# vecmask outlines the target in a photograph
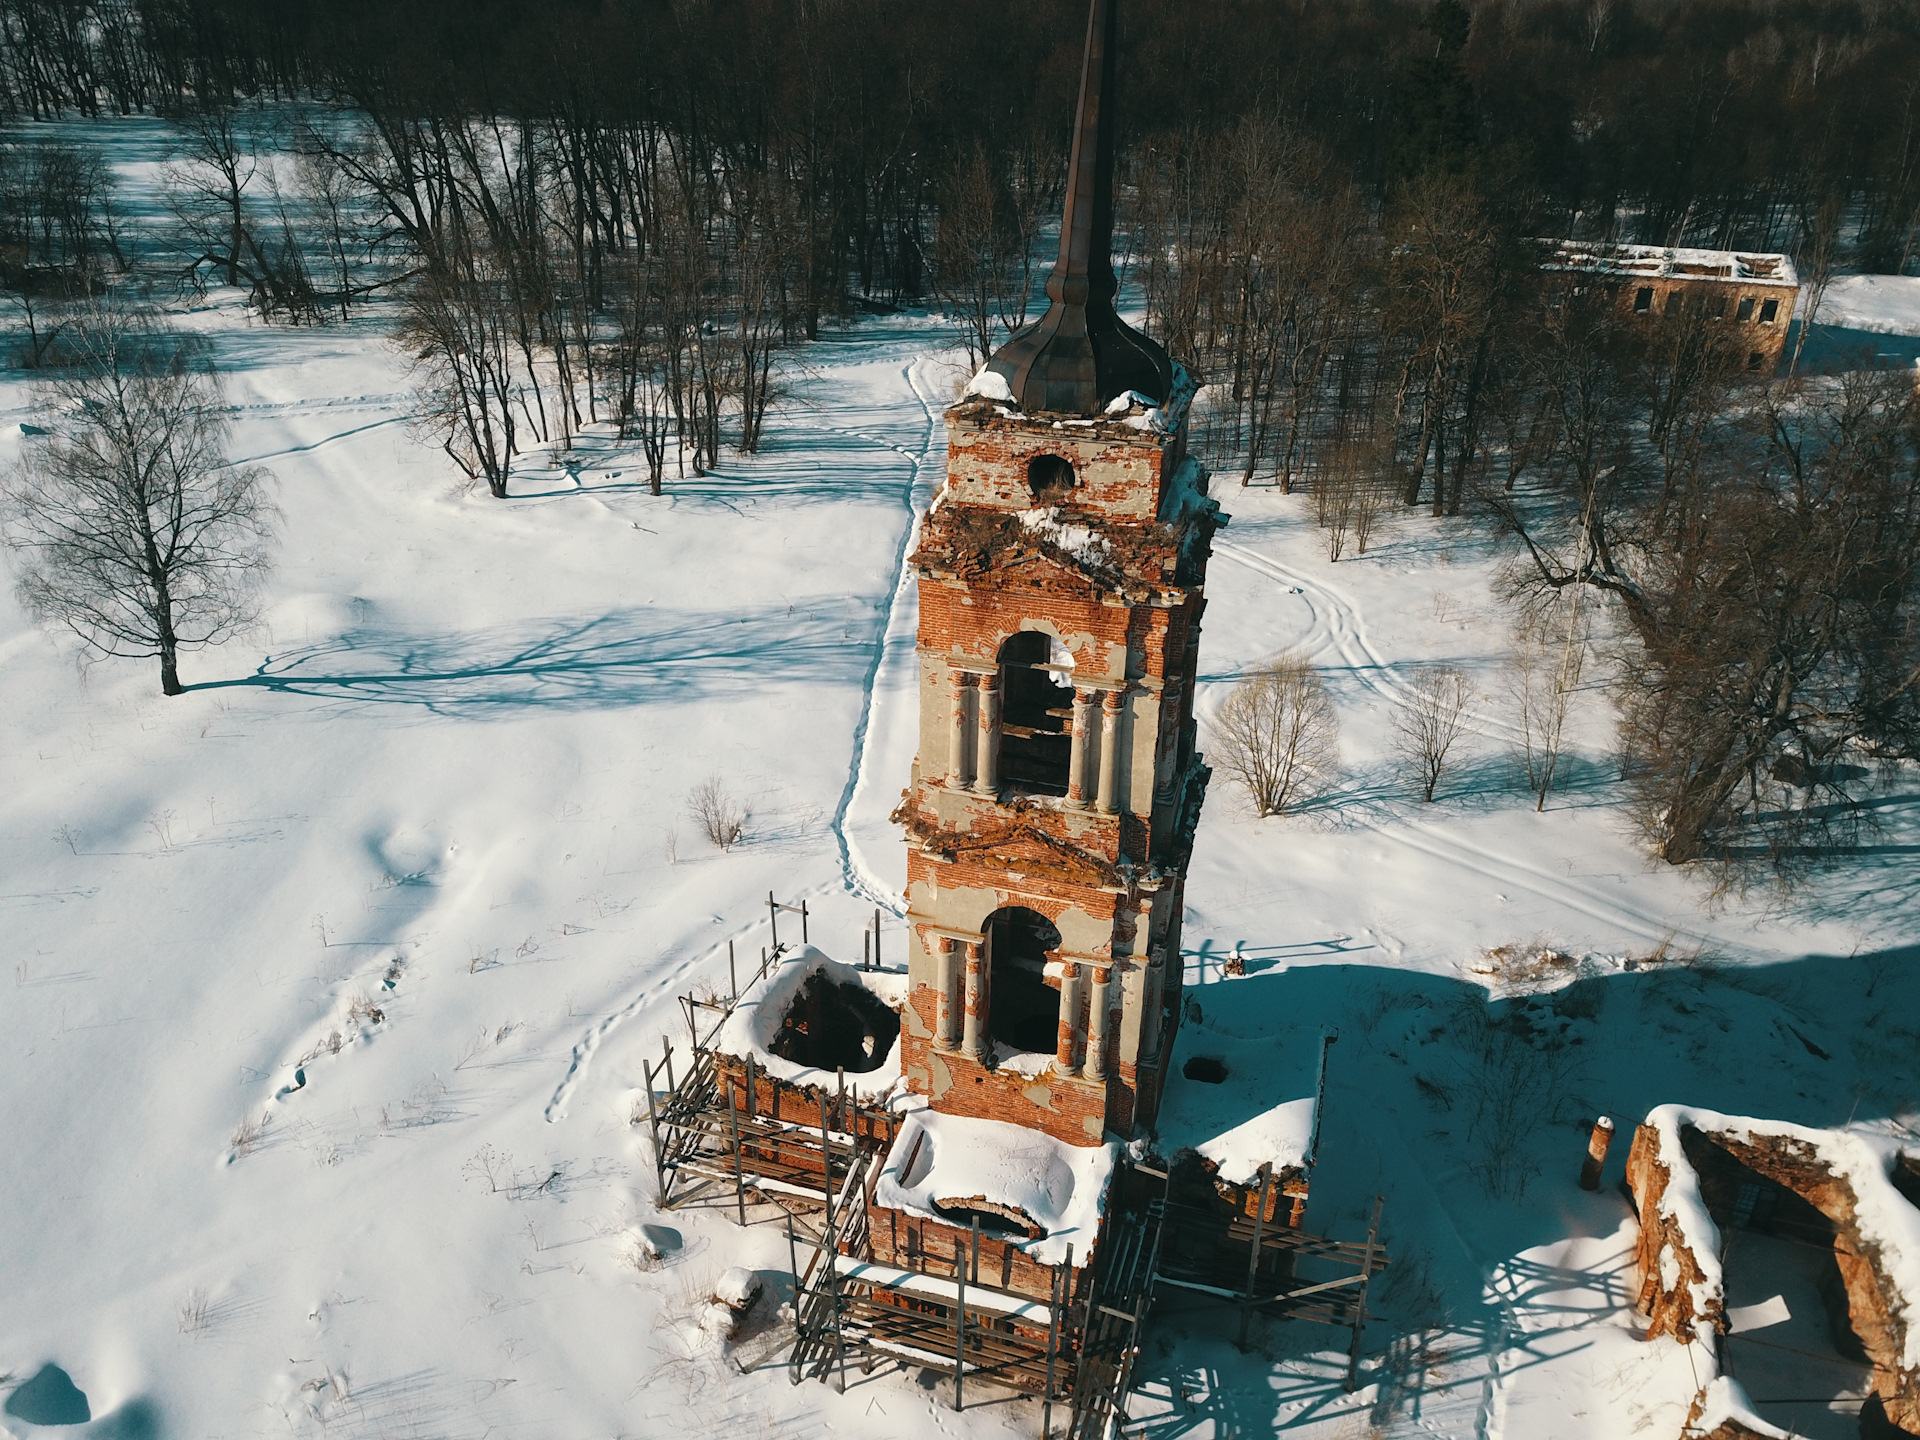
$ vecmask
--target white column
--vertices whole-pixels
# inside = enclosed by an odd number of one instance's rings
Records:
[[[947,782],[951,788],[963,788],[967,780],[969,754],[967,716],[967,692],[969,688],[967,674],[956,667],[948,670],[948,692],[950,707],[949,752]]]
[[[1116,793],[1118,742],[1118,734],[1125,692],[1118,690],[1108,690],[1103,697],[1098,786],[1098,808],[1104,814],[1114,814],[1117,808]]]
[[[1111,967],[1091,966],[1089,1015],[1085,1056],[1082,1072],[1089,1079],[1105,1081],[1109,1076],[1110,990]]]
[[[998,794],[998,754],[1000,737],[1001,705],[998,673],[981,674],[977,680],[978,711],[976,732],[978,749],[973,788],[978,793],[989,795]]]
[[[937,965],[939,987],[937,1024],[935,1044],[938,1049],[952,1051],[961,1039],[965,1002],[963,990],[963,963],[960,953],[960,942],[950,937],[940,937]]]
[[[1084,689],[1076,689],[1073,700],[1070,739],[1070,772],[1067,796],[1068,803],[1075,808],[1084,809],[1088,806],[1086,767],[1088,748],[1092,731],[1092,714],[1095,702],[1094,692]]]
[[[981,942],[968,940],[965,944],[965,980],[963,1050],[968,1056],[984,1062],[987,1054],[987,1014],[989,999]]]

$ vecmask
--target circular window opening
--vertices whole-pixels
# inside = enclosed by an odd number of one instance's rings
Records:
[[[1072,464],[1062,456],[1048,454],[1031,457],[1027,469],[1027,482],[1035,504],[1047,505],[1058,504],[1068,498],[1077,481]]]
[[[1193,1056],[1185,1062],[1182,1073],[1185,1078],[1208,1084],[1220,1084],[1225,1081],[1229,1073],[1223,1061],[1215,1057],[1205,1056]]]

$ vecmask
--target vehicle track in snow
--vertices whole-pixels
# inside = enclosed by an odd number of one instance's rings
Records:
[[[1681,939],[1695,944],[1717,939],[1710,930],[1678,924],[1571,877],[1563,877],[1497,849],[1410,818],[1383,819],[1369,813],[1369,807],[1355,806],[1352,812],[1361,826],[1384,839],[1421,854],[1656,943]],[[1214,552],[1300,594],[1313,618],[1308,634],[1295,647],[1321,665],[1330,657],[1382,701],[1403,707],[1412,699],[1408,686],[1372,646],[1358,608],[1338,591],[1245,546],[1215,541]],[[1476,707],[1467,714],[1469,728],[1484,737],[1509,743],[1520,736],[1520,728]]]
[[[848,778],[830,825],[838,847],[842,883],[848,892],[897,914],[902,913],[901,897],[875,875],[847,834],[847,821],[855,798],[864,785],[874,783],[869,771],[869,741],[882,700],[879,682],[891,648],[896,659],[917,640],[917,593],[906,565],[919,532],[920,516],[917,503],[927,465],[935,461],[940,422],[922,384],[923,369],[932,357],[922,354],[902,368],[903,376],[926,417],[925,438],[918,454],[875,437],[858,436],[889,447],[910,461],[911,474],[900,498],[908,516],[897,543],[894,561],[895,587],[876,639],[872,660],[864,680],[866,700],[856,730]]]
[[[1305,601],[1314,622],[1305,640],[1296,647],[1317,662],[1330,653],[1361,684],[1392,705],[1405,706],[1412,698],[1411,689],[1400,673],[1373,648],[1357,608],[1338,591],[1244,546],[1216,539],[1213,552],[1293,589]],[[1521,728],[1479,706],[1468,711],[1468,723],[1477,733],[1505,740],[1518,739]]]
[[[909,604],[914,598],[905,563],[918,530],[917,498],[925,466],[933,457],[939,421],[922,387],[918,374],[930,356],[920,355],[900,371],[927,418],[926,439],[918,453],[883,436],[848,427],[803,420],[790,421],[797,428],[838,435],[894,452],[907,462],[910,472],[900,497],[908,516],[896,546],[892,572],[896,578],[893,596],[874,635],[871,659],[863,681],[866,699],[855,732],[848,777],[829,827],[837,846],[841,884],[848,893],[898,913],[899,902],[856,859],[846,829],[847,815],[866,772],[867,745],[877,708],[877,681],[901,616],[903,596]],[[594,1056],[607,1036],[627,1021],[676,993],[694,972],[716,961],[727,949],[723,939],[649,980],[599,1019],[571,1046],[567,1069],[543,1110],[543,1117],[550,1125],[566,1118],[572,1097],[589,1074]],[[759,924],[758,919],[730,934],[732,940],[741,941]],[[809,897],[824,893],[832,887],[822,883],[801,893]]]

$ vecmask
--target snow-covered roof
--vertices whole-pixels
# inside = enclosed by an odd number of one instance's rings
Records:
[[[1035,1130],[1002,1121],[942,1114],[923,1106],[907,1112],[874,1189],[875,1203],[949,1224],[955,1223],[935,1210],[936,1203],[971,1202],[1018,1211],[1046,1232],[1041,1238],[1011,1241],[1038,1263],[1051,1266],[1064,1260],[1069,1245],[1082,1264],[1093,1250],[1118,1155],[1118,1142],[1094,1146],[1075,1146]]]
[[[773,1078],[801,1086],[836,1087],[838,1072],[796,1063],[774,1054],[770,1047],[807,979],[818,973],[834,983],[862,987],[896,1012],[905,1005],[908,980],[904,971],[866,971],[833,960],[817,948],[807,945],[749,984],[712,1042],[719,1053],[744,1059],[751,1054],[758,1069]],[[879,1066],[870,1071],[845,1075],[848,1090],[864,1100],[883,1100],[902,1085],[900,1047],[897,1041]]]
[[[1219,1179],[1238,1186],[1255,1182],[1262,1164],[1271,1164],[1275,1175],[1312,1166],[1327,1036],[1319,1027],[1285,1023],[1280,1017],[1254,1016],[1234,1007],[1229,981],[1194,992],[1175,1044],[1158,1119],[1160,1149],[1169,1156],[1189,1147],[1217,1165]],[[1201,1057],[1221,1062],[1227,1073],[1219,1084],[1186,1077],[1186,1062]]]
[[[1695,1172],[1682,1147],[1680,1133],[1684,1126],[1746,1144],[1762,1138],[1792,1139],[1806,1146],[1834,1175],[1846,1181],[1855,1199],[1854,1221],[1862,1239],[1879,1251],[1876,1272],[1886,1288],[1904,1330],[1904,1367],[1920,1370],[1920,1213],[1894,1186],[1889,1175],[1903,1148],[1894,1138],[1853,1130],[1816,1129],[1780,1121],[1735,1116],[1679,1105],[1663,1105],[1650,1112],[1645,1122],[1659,1134],[1658,1158],[1670,1177],[1659,1199],[1659,1211],[1676,1226],[1698,1264],[1703,1279],[1693,1287],[1693,1314],[1702,1317],[1725,1302],[1720,1231],[1706,1208]]]
[[[1622,278],[1725,281],[1733,284],[1795,288],[1799,282],[1791,258],[1782,254],[1592,242],[1547,240],[1539,242],[1549,249],[1541,268],[1554,271],[1586,273]]]

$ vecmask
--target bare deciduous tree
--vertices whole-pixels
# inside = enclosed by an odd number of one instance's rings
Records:
[[[1278,815],[1325,786],[1338,771],[1338,733],[1336,712],[1318,671],[1300,656],[1288,653],[1250,671],[1236,686],[1214,721],[1212,751],[1221,764],[1246,788],[1259,816]]]
[[[516,404],[522,402],[522,385],[514,362],[509,319],[498,272],[482,253],[463,258],[435,256],[410,283],[395,340],[414,358],[423,408],[417,422],[471,480],[484,480],[493,498],[506,498],[510,466],[519,449]]]
[[[267,567],[274,517],[263,468],[231,464],[226,454],[229,426],[212,366],[195,362],[186,340],[150,318],[102,306],[90,310],[68,335],[70,363],[48,386],[48,399],[68,417],[0,482],[7,510],[6,537],[19,560],[18,591],[25,607],[43,622],[67,627],[95,654],[159,659],[163,693],[179,695],[178,650],[224,639],[253,621],[257,583]]]
[[[1396,749],[1414,776],[1415,787],[1423,801],[1432,803],[1464,727],[1465,712],[1472,695],[1467,676],[1455,666],[1427,666],[1415,674],[1407,702],[1395,715]]]
[[[719,777],[710,777],[694,787],[688,794],[687,811],[706,837],[716,848],[726,851],[741,840],[749,811],[746,804],[732,795]]]
[[[1580,679],[1586,652],[1585,620],[1577,591],[1571,596],[1558,596],[1536,611],[1522,614],[1516,628],[1514,647],[1508,663],[1508,684],[1520,725],[1519,757],[1530,788],[1537,798],[1536,811],[1542,810],[1555,781],[1570,698]]]

